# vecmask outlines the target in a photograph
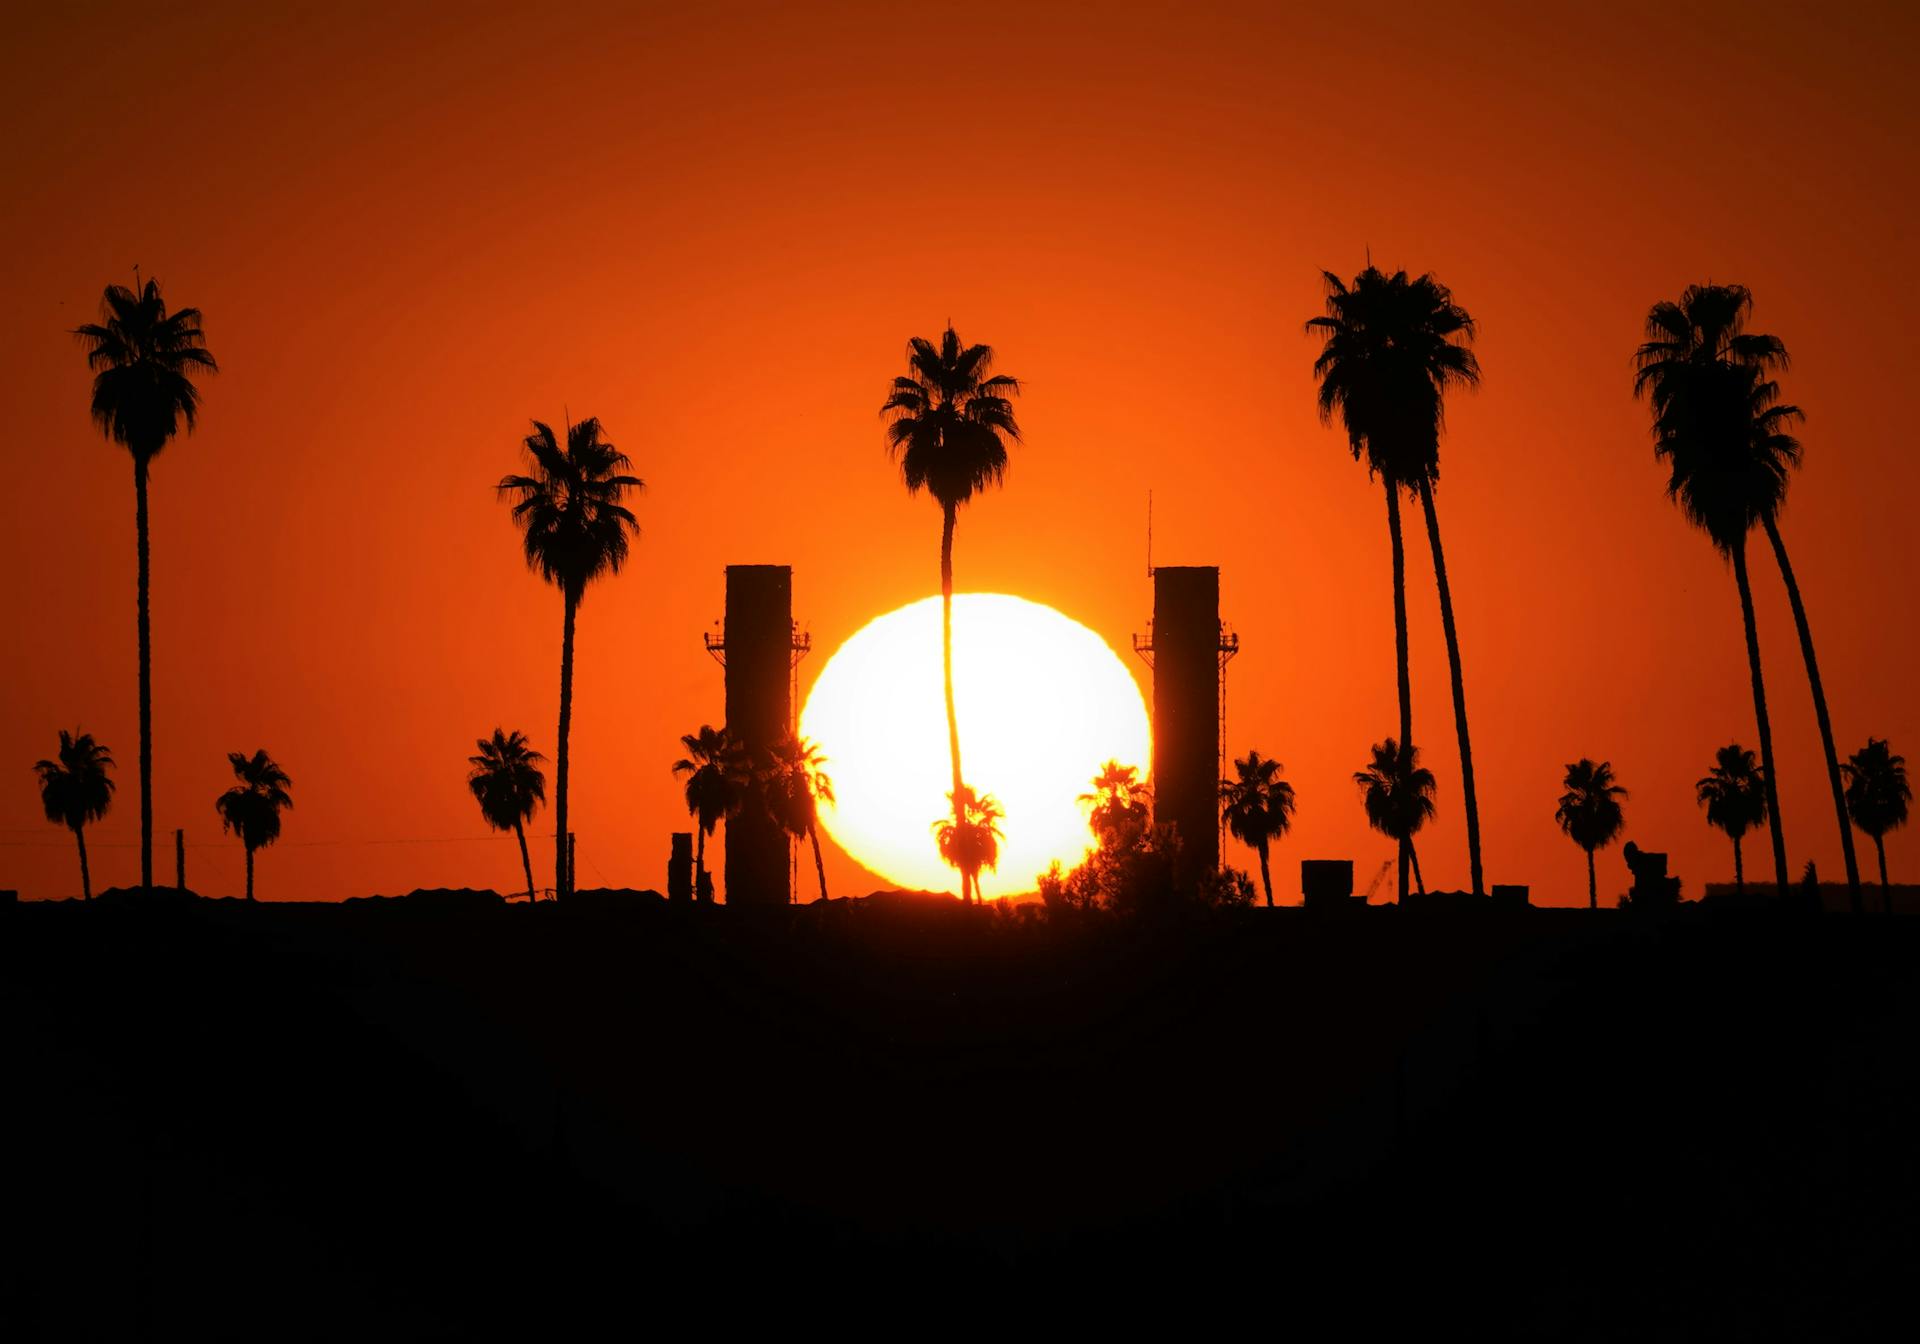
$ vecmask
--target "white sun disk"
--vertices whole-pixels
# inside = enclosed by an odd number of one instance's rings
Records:
[[[1149,770],[1150,730],[1146,707],[1128,667],[1100,636],[1052,608],[1007,594],[967,593],[954,598],[954,679],[965,782],[1000,801],[1005,813],[998,869],[982,874],[982,891],[991,896],[1030,891],[1051,862],[1076,865],[1094,842],[1079,798],[1108,759]],[[933,596],[877,618],[850,637],[828,661],[808,696],[799,728],[824,754],[836,801],[819,809],[824,830],[857,861],[899,887],[957,891],[957,875],[939,857],[932,826],[950,810],[951,771],[943,692],[940,598]]]

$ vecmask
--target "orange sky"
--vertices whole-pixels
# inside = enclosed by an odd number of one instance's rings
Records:
[[[209,384],[201,431],[159,458],[153,481],[157,874],[172,875],[171,828],[187,827],[191,884],[213,895],[240,890],[241,855],[213,814],[228,750],[266,746],[292,774],[297,807],[258,875],[264,899],[518,882],[512,838],[488,839],[462,779],[474,738],[503,723],[552,752],[561,601],[527,571],[492,482],[513,466],[527,417],[597,414],[649,483],[629,571],[590,592],[581,614],[573,794],[581,885],[663,886],[668,832],[686,824],[668,768],[680,733],[721,717],[721,680],[699,637],[720,612],[726,562],[787,562],[818,652],[937,584],[938,512],[900,490],[875,413],[907,337],[953,321],[1029,385],[1008,486],[962,515],[958,582],[1051,602],[1123,647],[1149,614],[1141,513],[1155,490],[1157,560],[1222,565],[1225,613],[1244,640],[1230,683],[1230,746],[1280,757],[1301,795],[1296,833],[1276,854],[1276,887],[1295,894],[1299,857],[1354,856],[1362,884],[1392,848],[1366,830],[1349,776],[1396,718],[1382,498],[1314,412],[1305,319],[1320,310],[1320,267],[1433,270],[1480,321],[1485,389],[1451,404],[1440,492],[1475,728],[1489,880],[1532,882],[1536,901],[1584,901],[1582,857],[1551,821],[1564,761],[1606,756],[1631,791],[1628,835],[1671,852],[1689,891],[1731,875],[1727,843],[1704,824],[1690,787],[1726,740],[1757,746],[1731,574],[1666,501],[1628,364],[1648,304],[1707,278],[1752,286],[1758,326],[1787,340],[1808,455],[1785,515],[1844,752],[1875,733],[1914,754],[1911,499],[1920,479],[1902,412],[1915,300],[1913,10],[1612,7],[1586,15],[1486,6],[1168,8],[680,7],[393,17],[384,5],[283,17],[212,5],[23,12],[1,51],[0,380],[8,413],[0,627],[8,632],[0,731],[0,884],[39,898],[77,889],[70,839],[41,819],[30,765],[77,723],[116,749],[122,792],[91,843],[97,887],[138,878],[131,468],[88,424],[84,358],[66,335],[136,263],[204,313],[222,375]],[[1842,874],[1810,702],[1781,585],[1762,541],[1754,562],[1790,861]],[[1409,535],[1416,731],[1440,780],[1440,817],[1421,845],[1429,885],[1465,885],[1466,862],[1443,648],[1424,541]],[[875,882],[830,848],[829,879],[844,894]],[[1627,885],[1616,850],[1602,859],[1602,897]],[[1890,862],[1910,880],[1909,836],[1895,833]]]

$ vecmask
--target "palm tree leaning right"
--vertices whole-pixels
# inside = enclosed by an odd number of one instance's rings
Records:
[[[815,864],[821,902],[828,899],[827,883],[818,835],[818,804],[835,802],[832,783],[824,768],[825,761],[816,745],[807,739],[789,734],[773,747],[763,774],[761,793],[774,819],[789,835],[810,841]]]
[[[1695,784],[1697,801],[1706,808],[1707,822],[1730,836],[1733,846],[1737,892],[1744,893],[1744,878],[1741,841],[1747,831],[1765,821],[1767,813],[1767,796],[1761,767],[1757,763],[1753,752],[1734,743],[1717,750],[1715,767]]]
[[[1424,895],[1425,890],[1414,845],[1414,834],[1437,813],[1434,800],[1435,782],[1432,772],[1418,765],[1418,748],[1402,745],[1391,737],[1372,746],[1370,766],[1352,776],[1361,789],[1363,805],[1370,826],[1397,841],[1410,861],[1417,890]],[[1405,901],[1405,888],[1399,890],[1399,899]]]
[[[477,739],[478,754],[470,757],[469,787],[489,825],[496,830],[513,830],[518,842],[529,904],[537,899],[523,825],[545,799],[545,776],[539,767],[545,756],[531,748],[524,734],[516,730],[509,734],[497,726],[490,739]]]
[[[168,313],[157,281],[149,278],[138,292],[116,284],[105,287],[100,322],[81,326],[74,333],[86,347],[88,366],[94,372],[91,417],[110,440],[126,447],[132,457],[136,498],[137,614],[141,884],[143,891],[152,887],[152,756],[148,474],[151,461],[176,434],[182,420],[190,434],[195,427],[200,395],[193,376],[217,373],[217,363],[206,348],[199,309],[188,307]]]
[[[96,743],[90,734],[60,730],[60,745],[56,758],[36,761],[43,808],[48,821],[66,825],[76,836],[84,900],[91,900],[90,873],[83,827],[102,818],[111,804],[115,784],[107,772],[114,763],[107,747]]]
[[[548,424],[535,420],[523,443],[533,474],[504,476],[497,492],[513,499],[512,517],[523,533],[523,550],[528,566],[562,590],[564,607],[555,785],[556,897],[571,893],[568,774],[576,613],[587,585],[601,575],[618,573],[630,551],[629,533],[638,534],[637,520],[621,502],[627,491],[645,488],[642,480],[625,472],[631,461],[603,438],[598,419],[591,418],[566,427],[564,447]]]
[[[1338,409],[1354,456],[1384,483],[1392,556],[1401,743],[1412,742],[1409,660],[1405,603],[1405,561],[1400,519],[1400,490],[1416,492],[1423,505],[1447,646],[1462,780],[1472,891],[1484,895],[1479,816],[1459,643],[1433,491],[1438,475],[1438,449],[1446,391],[1478,384],[1480,368],[1468,345],[1476,334],[1473,319],[1431,274],[1410,279],[1404,271],[1388,276],[1369,264],[1350,287],[1329,271],[1323,273],[1327,289],[1326,312],[1306,325],[1324,341],[1313,371],[1319,383],[1318,406],[1324,422]],[[1409,850],[1400,853],[1400,887],[1404,891]]]
[[[1008,460],[1007,444],[1021,439],[1011,401],[1021,390],[1016,378],[991,374],[993,351],[985,345],[964,346],[950,324],[937,347],[923,338],[913,338],[907,347],[909,374],[896,378],[882,408],[889,450],[898,460],[910,496],[925,488],[941,507],[943,520],[940,567],[943,610],[943,678],[950,751],[954,823],[965,829],[964,798],[973,796],[964,786],[952,671],[953,542],[958,508],[987,486],[1002,484]],[[962,870],[962,901],[970,900],[969,879]]]
[[[1274,905],[1269,862],[1270,841],[1289,832],[1296,804],[1293,786],[1279,776],[1283,768],[1279,762],[1260,757],[1257,751],[1250,750],[1246,757],[1234,760],[1236,778],[1219,782],[1219,796],[1224,824],[1235,838],[1258,849],[1267,908]]]
[[[687,755],[673,762],[672,773],[685,777],[684,796],[687,809],[696,822],[695,891],[698,901],[711,901],[712,885],[704,865],[704,844],[722,819],[736,814],[743,805],[746,782],[741,754],[726,729],[703,725],[697,733],[681,736]]]
[[[1852,755],[1842,768],[1846,779],[1846,798],[1853,823],[1873,839],[1876,846],[1884,912],[1891,914],[1891,894],[1888,882],[1884,845],[1885,833],[1906,823],[1912,794],[1906,777],[1904,757],[1891,753],[1888,740],[1869,738],[1866,747]]]
[[[261,748],[250,757],[240,752],[229,753],[228,759],[238,782],[216,800],[216,809],[223,821],[223,830],[239,835],[245,851],[246,900],[254,900],[254,851],[277,840],[281,832],[281,812],[292,807],[289,776]]]
[[[1583,758],[1567,765],[1563,781],[1565,791],[1558,801],[1555,818],[1560,827],[1586,853],[1589,881],[1589,908],[1597,910],[1597,884],[1594,860],[1594,851],[1613,842],[1622,830],[1624,819],[1620,801],[1628,796],[1627,790],[1616,784],[1609,762]]]

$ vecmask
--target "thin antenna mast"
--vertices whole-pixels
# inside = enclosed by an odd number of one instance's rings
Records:
[[[1149,580],[1154,576],[1154,569],[1152,555],[1152,490],[1149,488],[1147,504],[1146,561],[1146,573]]]

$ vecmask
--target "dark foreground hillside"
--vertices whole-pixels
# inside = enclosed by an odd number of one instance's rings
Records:
[[[1488,918],[1245,910],[1189,926],[1064,928],[965,918],[957,908],[846,903],[752,919],[724,909],[243,905],[223,902],[166,910],[68,904],[0,909],[5,1047],[5,1336],[18,1339],[608,1337],[693,1319],[715,1328],[868,1325],[891,1333],[1242,1320],[1265,1332],[1445,1325],[1552,1338],[1884,1334],[1907,1310],[1916,1239],[1920,921],[1760,914],[1647,921],[1617,912],[1535,911]]]

